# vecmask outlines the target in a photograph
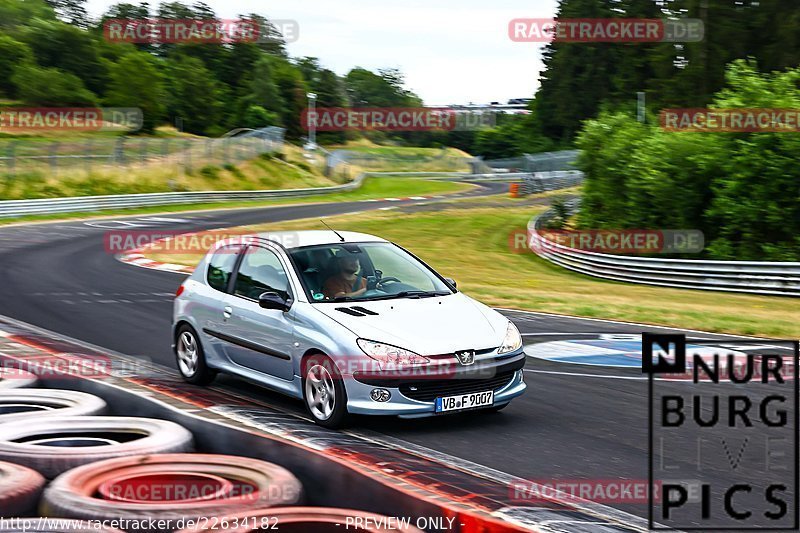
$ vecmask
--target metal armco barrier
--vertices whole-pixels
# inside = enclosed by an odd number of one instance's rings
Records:
[[[390,176],[425,177],[433,179],[481,181],[516,181],[530,179],[536,180],[542,190],[551,190],[573,186],[576,182],[574,177],[566,177],[561,174],[575,174],[568,172],[552,172],[538,173],[539,178],[533,178],[531,174],[478,174],[435,172],[368,172],[359,175],[353,182],[342,185],[314,188],[252,191],[205,191],[74,197],[45,199],[0,201],[0,218],[67,213],[94,212],[101,210],[240,200],[248,201],[275,198],[296,198],[348,191],[358,189],[367,177],[386,177]]]
[[[540,235],[538,231],[551,213],[546,213],[530,221],[528,228],[529,246],[532,251],[544,259],[569,270],[595,277],[611,280],[668,287],[770,295],[800,296],[800,262],[713,261],[707,260],[668,259],[622,256],[585,251],[572,248],[551,241]]]
[[[258,200],[274,198],[288,198],[312,196],[358,189],[367,176],[361,175],[355,180],[347,184],[327,187],[296,189],[252,191],[213,191],[179,192],[76,197],[45,199],[0,201],[0,218],[9,217],[80,212],[89,212],[112,209],[170,205],[239,200]]]

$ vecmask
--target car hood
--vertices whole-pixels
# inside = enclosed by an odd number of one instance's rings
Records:
[[[394,345],[422,355],[441,355],[469,349],[481,350],[500,347],[505,336],[508,320],[497,312],[460,293],[446,296],[422,298],[403,298],[376,301],[315,304],[315,308],[351,331],[358,337]],[[368,310],[376,314],[354,316],[342,311],[353,307]]]

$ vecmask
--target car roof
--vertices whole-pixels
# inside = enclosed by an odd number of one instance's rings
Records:
[[[336,244],[342,244],[343,242],[332,230],[308,230],[306,231],[284,231],[259,233],[255,235],[257,238],[277,242],[287,249],[291,249],[317,245]],[[344,239],[344,243],[381,242],[387,242],[385,239],[364,233],[345,231],[337,231]]]

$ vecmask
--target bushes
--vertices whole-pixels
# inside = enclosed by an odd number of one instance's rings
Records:
[[[586,123],[578,139],[578,147],[583,151],[578,164],[587,177],[579,223],[584,228],[630,228],[701,229],[705,234],[707,246],[706,255],[713,258],[747,260],[797,260],[800,255],[800,169],[796,164],[800,143],[796,133],[725,133],[667,132],[654,125],[643,125],[624,113],[608,113]],[[731,65],[728,71],[728,87],[718,94],[711,108],[800,108],[800,93],[795,83],[800,77],[800,69],[765,75],[758,74],[753,65],[740,61]]]

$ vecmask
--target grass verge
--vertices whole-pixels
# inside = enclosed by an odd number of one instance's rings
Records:
[[[549,263],[530,253],[514,253],[510,250],[509,237],[512,231],[525,228],[529,218],[544,208],[513,206],[501,208],[450,209],[427,212],[402,212],[398,210],[334,217],[331,222],[336,228],[377,234],[410,249],[444,275],[455,278],[466,293],[490,305],[579,316],[610,319],[737,334],[793,338],[800,337],[800,306],[790,298],[732,294],[717,292],[671,289],[605,281],[572,273]],[[301,220],[250,227],[251,230],[319,229],[318,220]],[[196,264],[198,257],[165,256],[158,260]]]

